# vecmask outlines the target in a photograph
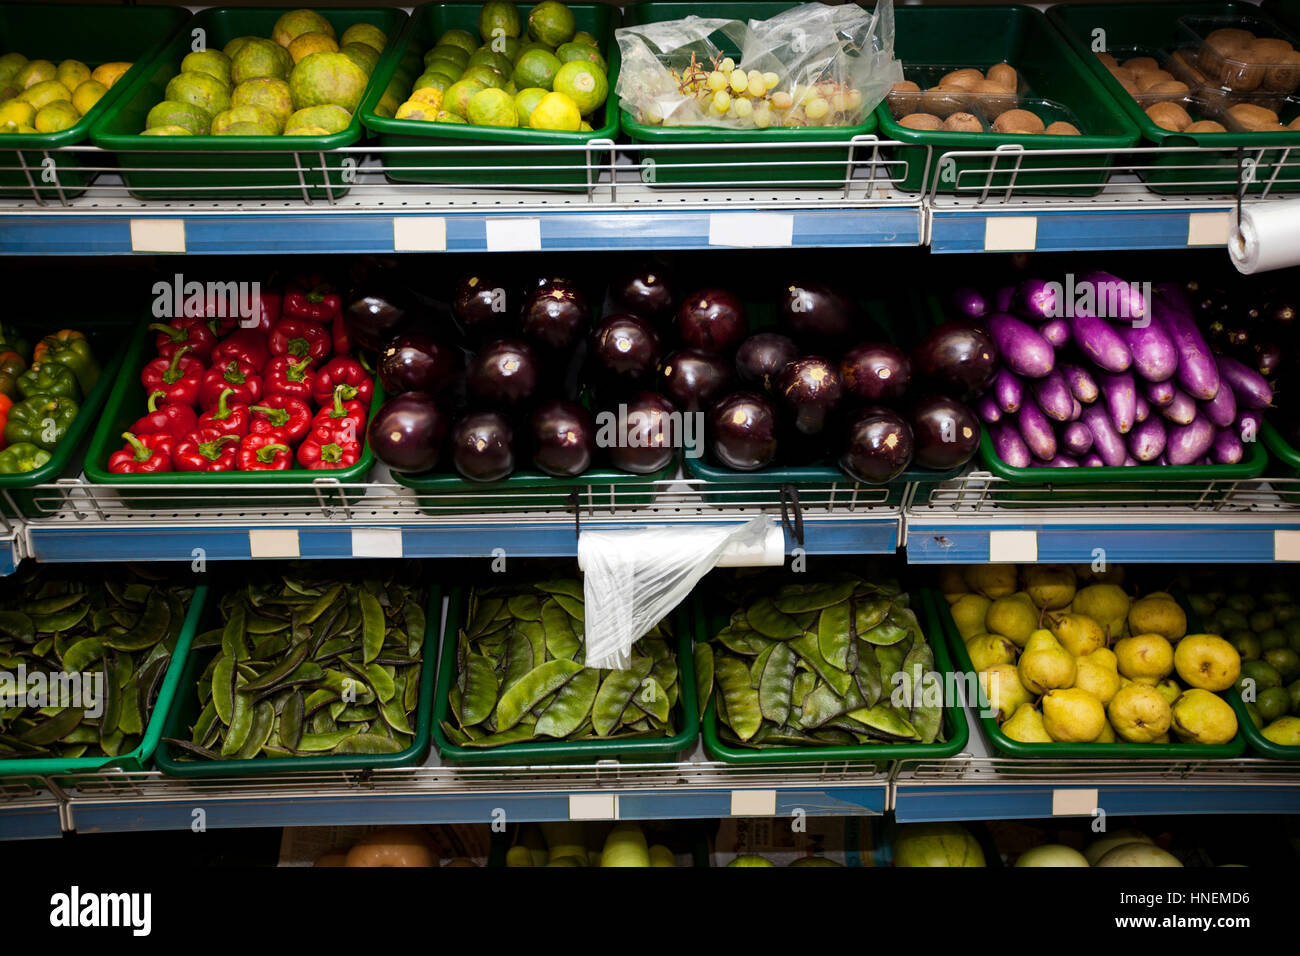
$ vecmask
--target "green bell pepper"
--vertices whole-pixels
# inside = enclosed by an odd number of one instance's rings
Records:
[[[57,397],[66,397],[79,402],[82,397],[80,386],[77,377],[67,365],[48,361],[36,363],[18,377],[17,382],[18,391],[24,399],[40,396]]]
[[[100,373],[100,368],[88,341],[80,332],[65,329],[44,338],[37,345],[33,354],[33,362],[55,363],[67,366],[76,376],[83,394],[88,395],[96,383]]]
[[[0,322],[0,352],[13,351],[24,357],[30,354],[30,342],[9,323]]]
[[[47,450],[52,451],[63,438],[80,410],[77,402],[67,397],[43,397],[39,396],[14,404],[10,410],[4,432],[5,441],[11,445],[28,442]]]
[[[28,442],[22,442],[8,446],[4,451],[0,451],[0,474],[19,474],[33,471],[47,463],[51,457],[49,452]]]

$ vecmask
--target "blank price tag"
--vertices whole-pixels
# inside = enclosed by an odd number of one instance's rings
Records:
[[[1280,562],[1295,562],[1300,561],[1300,531],[1279,529],[1274,531],[1274,560]]]
[[[1188,246],[1226,246],[1230,230],[1230,212],[1214,212],[1192,213],[1188,215]]]
[[[989,532],[989,563],[1037,563],[1038,557],[1037,534],[1033,531],[994,531]]]
[[[416,216],[395,218],[393,222],[393,246],[395,252],[425,252],[446,250],[446,219],[439,217]]]
[[[1056,789],[1053,791],[1052,810],[1052,816],[1091,816],[1095,814],[1098,803],[1098,789]]]
[[[985,251],[1033,251],[1036,247],[1037,216],[1012,217],[1008,216],[993,216],[985,219],[985,232],[984,247]]]
[[[298,531],[294,529],[251,529],[249,533],[250,556],[254,559],[273,558],[291,558],[296,559],[300,557]]]
[[[717,213],[709,216],[709,244],[713,246],[742,247],[789,247],[793,245],[793,232],[794,216],[786,214],[764,213]]]
[[[485,223],[487,251],[536,251],[541,250],[540,219],[488,219]]]
[[[131,219],[129,225],[132,251],[136,253],[186,253],[185,222],[181,219]]]
[[[749,816],[770,817],[776,815],[776,790],[737,790],[731,792],[730,816]]]
[[[403,558],[403,536],[400,528],[354,528],[351,533],[352,541],[352,553],[354,558]]]
[[[612,794],[570,794],[569,799],[569,819],[574,821],[581,820],[617,820],[617,805],[616,796]]]

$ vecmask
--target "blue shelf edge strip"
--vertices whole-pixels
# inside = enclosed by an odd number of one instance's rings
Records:
[[[1053,818],[1053,792],[1063,789],[1096,789],[1098,805],[1107,815],[1196,814],[1293,814],[1300,805],[1300,791],[1295,787],[1241,786],[1219,786],[1178,781],[1165,786],[1121,785],[1088,787],[1084,778],[1069,788],[1014,786],[942,787],[897,785],[894,813],[899,823],[975,820]]]

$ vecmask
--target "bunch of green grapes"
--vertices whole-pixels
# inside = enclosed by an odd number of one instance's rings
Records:
[[[859,111],[862,101],[861,91],[837,83],[795,84],[790,91],[776,90],[781,78],[776,72],[738,69],[732,58],[728,57],[716,63],[711,71],[693,64],[680,78],[681,91],[695,97],[709,116],[716,119],[731,118],[743,125],[751,124],[756,128],[808,126],[846,125],[846,115]]]

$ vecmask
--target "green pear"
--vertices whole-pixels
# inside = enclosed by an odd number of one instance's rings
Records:
[[[1026,703],[1019,706],[1012,717],[1001,725],[1002,732],[1011,739],[1026,743],[1052,743],[1053,739],[1045,728],[1043,716],[1030,704]]]
[[[619,823],[610,831],[603,848],[600,861],[600,867],[630,867],[645,868],[650,866],[650,859],[646,839],[639,825],[632,823]]]
[[[1022,684],[1032,693],[1041,695],[1050,690],[1068,688],[1074,684],[1077,669],[1074,657],[1063,647],[1049,630],[1039,629],[1031,633],[1019,660],[1018,671]]]
[[[1159,592],[1147,596],[1133,603],[1129,610],[1128,619],[1129,632],[1134,634],[1155,633],[1160,634],[1172,642],[1176,642],[1186,634],[1187,624],[1185,612],[1169,595]]]
[[[985,631],[985,620],[989,607],[994,602],[980,594],[963,594],[949,608],[951,614],[961,637],[964,641],[976,634]]]
[[[942,567],[939,573],[939,588],[949,599],[950,604],[957,597],[971,590],[965,579],[962,566],[948,565]]]
[[[1018,651],[1015,644],[1001,635],[983,633],[974,636],[964,643],[975,671],[982,671],[998,664],[1014,664]]]
[[[1111,638],[1118,636],[1126,625],[1130,606],[1128,595],[1117,584],[1093,584],[1078,590],[1072,603],[1072,610],[1076,613],[1085,615],[1096,621]]]
[[[1021,854],[1015,864],[1016,868],[1035,867],[1088,867],[1089,863],[1083,855],[1072,848],[1059,844],[1047,844],[1034,847]]]
[[[1107,868],[1114,867],[1183,867],[1182,863],[1171,854],[1149,843],[1135,842],[1114,847],[1098,860],[1094,866]]]
[[[1048,618],[1049,629],[1065,649],[1076,657],[1083,657],[1106,645],[1106,635],[1101,626],[1092,618],[1079,613],[1067,612]]]
[[[1145,843],[1151,845],[1155,842],[1147,835],[1135,829],[1123,829],[1112,833],[1108,833],[1094,841],[1085,848],[1084,855],[1088,863],[1093,866],[1108,852],[1116,847],[1134,843]]]
[[[1094,741],[1103,731],[1106,721],[1105,710],[1101,703],[1087,691],[1078,688],[1052,689],[1042,697],[1043,726],[1054,741],[1065,743],[1084,743]]]
[[[1031,703],[1033,698],[1020,680],[1017,667],[1012,664],[1000,664],[978,673],[977,680],[989,707],[996,711],[999,720],[1004,721],[1010,718],[1021,705]]]
[[[1012,565],[974,565],[968,567],[964,572],[966,580],[972,589],[994,600],[1012,594],[1016,589],[1016,567]]]
[[[999,634],[1009,639],[1019,647],[1024,647],[1029,636],[1038,625],[1039,611],[1033,604],[1028,595],[1023,592],[1017,592],[994,600],[989,607],[984,621],[985,629],[990,633]]]
[[[1076,576],[1073,570],[1067,566],[1055,565],[1033,565],[1025,569],[1026,590],[1036,607],[1050,610],[1063,608],[1070,604],[1076,594]]]

